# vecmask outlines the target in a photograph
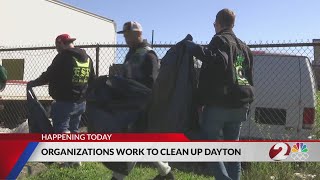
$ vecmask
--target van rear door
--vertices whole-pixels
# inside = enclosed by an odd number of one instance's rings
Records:
[[[299,123],[299,116],[300,86],[301,82],[299,70],[299,60],[296,56],[273,55],[258,55],[254,57],[254,76],[253,80],[255,89],[255,99],[251,106],[250,116],[250,120],[244,124],[247,129],[249,125],[249,134],[250,138],[261,139],[291,139],[292,135],[296,134]]]
[[[300,104],[300,119],[298,129],[299,135],[307,134],[304,136],[310,135],[310,131],[314,128],[316,121],[315,123],[316,103],[317,103],[316,99],[317,93],[316,95],[317,89],[317,88],[314,74],[312,70],[310,60],[306,57],[302,57],[299,59],[301,82],[300,86],[301,91]]]

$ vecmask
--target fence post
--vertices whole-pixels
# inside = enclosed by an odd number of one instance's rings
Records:
[[[100,60],[99,62],[99,56],[100,48],[99,44],[97,44],[96,51],[96,76],[99,76],[99,64]]]
[[[153,48],[153,47],[154,43],[153,45],[154,41],[154,30],[152,30],[152,37],[151,44],[151,48]]]

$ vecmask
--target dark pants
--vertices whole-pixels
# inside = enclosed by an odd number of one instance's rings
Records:
[[[78,103],[68,102],[58,101],[54,101],[52,104],[51,109],[51,113],[53,124],[53,128],[55,133],[64,133],[69,132],[76,133],[78,132],[82,114],[85,112],[86,107],[86,103],[84,102]]]
[[[201,119],[201,128],[203,132],[206,139],[211,140],[217,140],[221,139],[226,140],[239,140],[240,130],[241,126],[241,122],[247,120],[247,116],[248,108],[241,108],[235,109],[219,107],[211,106],[207,106],[203,109],[203,113]],[[211,162],[213,163],[208,163],[208,167],[215,177],[216,180],[240,180],[241,170],[241,162]],[[221,132],[224,134],[221,136]]]

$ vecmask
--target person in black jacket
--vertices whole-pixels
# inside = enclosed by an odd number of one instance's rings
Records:
[[[88,85],[94,78],[95,74],[94,75],[93,62],[85,50],[74,47],[73,41],[77,39],[71,37],[67,34],[61,34],[56,38],[55,43],[58,53],[53,60],[51,65],[47,69],[46,71],[42,73],[40,77],[32,81],[28,82],[27,86],[28,88],[49,84],[49,94],[54,100],[51,107],[51,113],[53,124],[54,133],[67,133],[71,132],[74,133],[78,132],[78,129],[82,114],[85,112],[86,103],[85,101],[85,97]]]
[[[122,75],[127,78],[132,79],[152,89],[153,84],[158,74],[159,65],[157,56],[145,39],[143,39],[142,34],[142,26],[137,22],[130,21],[125,23],[123,27],[123,30],[118,32],[118,34],[122,34],[125,38],[126,43],[129,47],[129,51],[126,55],[124,62],[124,71]]]
[[[127,45],[129,46],[129,51],[126,56],[123,65],[124,67],[122,76],[126,78],[134,80],[146,86],[151,89],[156,78],[158,74],[159,67],[158,58],[156,54],[147,42],[142,36],[142,27],[139,22],[132,21],[128,21],[123,26],[123,30],[118,32],[118,34],[123,34]],[[157,166],[159,173],[153,180],[174,180],[174,177],[171,171],[171,167],[165,162],[155,162],[154,164]],[[125,178],[128,173],[134,168],[135,162],[128,163],[127,174],[124,174],[118,171],[114,171],[113,174],[112,180],[121,180]],[[131,119],[135,120],[141,118],[138,112],[137,116],[134,115],[130,116],[130,121]],[[137,126],[145,126],[144,121]]]
[[[235,21],[235,16],[234,12],[228,9],[223,9],[217,13],[214,26],[216,33],[206,48],[196,44],[191,41],[185,41],[186,45],[191,54],[202,61],[202,65],[199,79],[198,90],[198,99],[199,103],[203,108],[201,123],[201,128],[207,139],[216,140],[222,138],[224,140],[239,140],[241,122],[246,120],[249,107],[249,105],[253,100],[253,62],[252,54],[248,46],[235,36],[233,29]],[[216,163],[210,163],[209,166],[217,180],[240,180],[241,166],[240,162],[218,162]]]

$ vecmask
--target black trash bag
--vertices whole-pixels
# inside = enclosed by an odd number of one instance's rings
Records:
[[[138,132],[136,131],[143,132],[146,127],[145,111],[151,96],[151,89],[136,81],[118,76],[100,76],[94,81],[90,87],[90,91],[87,97],[88,132],[97,133],[109,133]],[[128,175],[130,171],[130,166],[131,162],[102,162],[106,167],[111,170],[126,175]]]
[[[151,89],[136,81],[129,79],[117,76],[99,76],[93,83],[90,88],[87,98],[87,107],[88,127],[88,131],[91,132],[101,133],[108,132],[125,132],[129,131],[129,127],[139,128],[142,132],[142,128],[138,126],[144,125],[143,120],[146,116],[145,115],[145,110],[150,99],[151,95]],[[135,125],[138,123],[139,125]]]
[[[137,110],[145,108],[147,103],[150,98],[151,93],[151,89],[136,81],[129,79],[117,76],[99,76],[92,84],[90,87],[90,91],[87,97],[87,102],[93,104],[97,105],[98,107],[108,111],[127,110]]]
[[[28,116],[28,120],[29,132],[32,133],[53,133],[53,127],[49,119],[49,115],[48,114],[44,108],[38,100],[32,88],[28,89],[27,87],[27,98]]]

